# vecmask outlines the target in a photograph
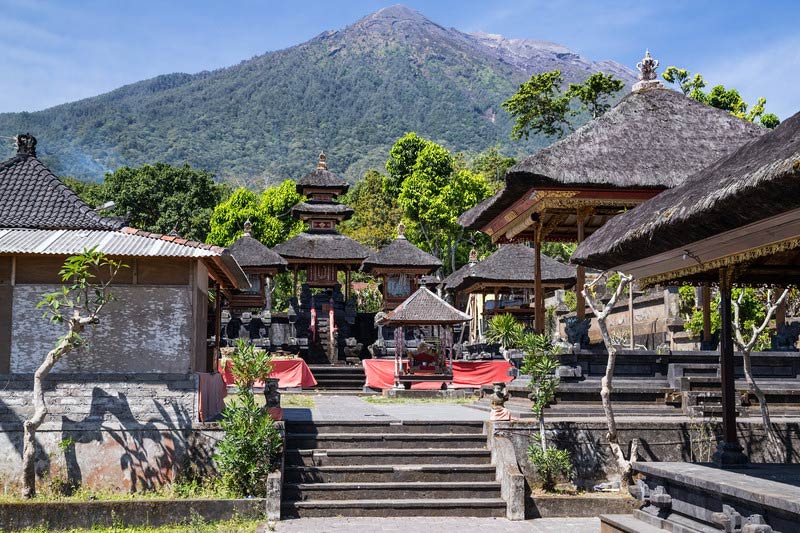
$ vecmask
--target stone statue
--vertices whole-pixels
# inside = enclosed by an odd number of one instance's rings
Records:
[[[495,382],[493,385],[493,391],[490,397],[491,407],[490,420],[495,421],[509,421],[514,420],[509,409],[505,407],[505,403],[510,397],[505,382]]]
[[[656,69],[659,65],[659,61],[651,57],[648,50],[646,50],[644,59],[637,64],[637,68],[640,72],[638,76],[639,81],[633,86],[632,90],[635,92],[644,89],[648,89],[662,87],[661,83],[657,79]]]
[[[15,141],[15,145],[17,150],[17,154],[35,156],[36,154],[35,149],[37,142],[36,138],[29,133],[24,134],[20,134],[14,137]]]

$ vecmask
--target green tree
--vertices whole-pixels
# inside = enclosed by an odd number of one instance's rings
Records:
[[[751,107],[742,97],[738,90],[732,88],[728,89],[721,84],[715,86],[708,92],[703,91],[706,85],[702,75],[695,73],[693,77],[688,70],[669,66],[661,76],[665,81],[677,85],[686,96],[713,107],[727,111],[740,118],[753,122],[758,119],[761,125],[769,129],[774,129],[781,122],[774,113],[765,113],[766,99],[762,97]]]
[[[78,255],[67,258],[59,273],[63,284],[61,290],[44,295],[36,307],[44,309],[43,316],[55,324],[62,324],[67,327],[64,335],[58,339],[54,348],[48,352],[33,377],[33,416],[23,421],[22,487],[23,497],[32,498],[36,496],[35,481],[36,432],[48,414],[44,391],[44,382],[57,362],[86,343],[81,335],[87,326],[93,326],[98,323],[101,312],[107,304],[115,299],[109,287],[119,271],[127,266],[110,258],[92,248]]]
[[[530,80],[521,85],[517,93],[502,105],[516,120],[511,137],[518,139],[523,137],[527,139],[530,133],[541,133],[558,138],[573,130],[575,125],[569,119],[587,112],[595,119],[611,108],[611,98],[624,88],[624,82],[602,72],[594,73],[580,84],[570,84],[567,90],[562,92],[563,79],[559,70],[554,70],[533,75]]]
[[[130,225],[144,230],[165,234],[175,230],[182,236],[189,239],[204,241],[209,231],[209,221],[212,211],[226,193],[229,186],[215,183],[211,173],[193,169],[186,165],[179,167],[160,162],[135,168],[125,166],[105,176],[105,199],[115,201],[113,213],[119,216],[129,216]]]
[[[493,146],[476,155],[469,164],[469,170],[485,179],[491,186],[494,192],[500,191],[504,183],[504,177],[509,168],[516,164],[516,159],[511,157],[507,157],[502,154],[498,146]]]
[[[754,327],[763,322],[769,302],[765,298],[766,293],[763,289],[747,288],[733,288],[732,293],[732,299],[736,301],[739,308],[740,321],[745,331],[753,331]],[[696,306],[693,287],[681,287],[679,291],[681,306],[687,313],[684,328],[695,335],[700,335],[703,331],[703,322],[702,309]],[[711,334],[719,333],[721,327],[721,320],[719,310],[719,294],[717,291],[710,303]],[[768,331],[762,331],[753,346],[756,351],[770,349],[770,335]]]
[[[575,98],[581,103],[581,111],[588,111],[593,118],[597,118],[606,112],[611,106],[610,98],[623,89],[625,85],[622,80],[614,79],[614,75],[607,75],[601,72],[591,74],[582,84],[570,84],[567,93],[570,97]]]
[[[485,179],[465,169],[456,170],[455,160],[446,149],[435,143],[428,141],[428,145],[419,152],[410,176],[403,181],[397,202],[403,210],[403,218],[408,229],[407,235],[411,241],[439,258],[444,263],[446,271],[453,271],[469,252],[469,247],[475,244],[472,234],[458,224],[457,219],[461,213],[477,204],[492,192]]]
[[[94,182],[90,181],[86,181],[71,177],[65,177],[61,180],[80,197],[85,202],[91,207],[98,207],[106,201],[106,193],[103,183]]]
[[[291,215],[291,208],[304,198],[296,191],[295,181],[286,180],[279,185],[268,188],[259,195],[245,188],[239,188],[215,208],[210,220],[210,231],[208,235],[208,242],[222,246],[228,246],[239,238],[243,232],[244,223],[249,219],[253,226],[252,233],[257,240],[270,247],[284,241],[302,231],[303,223],[294,219]]]
[[[523,138],[527,139],[531,133],[542,134],[553,137],[562,137],[571,127],[567,118],[570,108],[570,98],[561,92],[561,87],[563,80],[560,70],[554,70],[535,74],[526,82],[521,85],[515,95],[501,105],[515,118],[515,124],[512,130],[512,138],[518,139]]]
[[[397,226],[401,218],[401,211],[397,203],[396,197],[390,195],[385,185],[387,179],[375,170],[369,170],[361,180],[342,198],[343,202],[354,209],[354,216],[340,225],[341,232],[346,235],[371,248],[378,249],[388,244],[394,239]]]
[[[391,197],[395,198],[399,195],[402,184],[412,173],[420,152],[431,143],[428,140],[418,136],[415,132],[409,132],[395,142],[390,151],[386,166],[388,177],[384,183],[385,190]]]

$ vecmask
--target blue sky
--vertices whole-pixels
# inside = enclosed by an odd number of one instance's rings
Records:
[[[155,1],[0,0],[0,112],[37,110],[105,92],[125,84],[170,72],[196,72],[231,65],[258,54],[298,44],[328,29],[337,29],[394,2],[368,1],[327,1],[277,2],[246,0],[206,1],[163,0]],[[468,31],[483,31],[515,37],[556,41],[594,60],[612,59],[633,68],[647,46],[664,67],[675,64],[703,74],[710,83],[721,83],[738,88],[749,102],[766,96],[768,110],[784,118],[800,110],[800,1],[695,1],[673,0],[649,1],[494,1],[454,0],[427,2],[409,0],[405,3],[441,25]]]

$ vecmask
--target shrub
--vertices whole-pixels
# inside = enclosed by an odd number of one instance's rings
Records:
[[[528,455],[530,462],[535,468],[542,487],[546,491],[553,491],[557,482],[563,480],[567,481],[571,479],[573,468],[570,453],[566,450],[551,448],[543,450],[539,442],[532,442],[528,450]]]
[[[500,314],[492,317],[487,324],[486,339],[487,343],[497,343],[501,345],[503,349],[516,348],[521,340],[524,331],[524,327],[510,314]]]
[[[283,439],[265,407],[258,406],[251,388],[256,380],[267,379],[272,369],[271,359],[268,353],[257,349],[240,338],[237,342],[237,348],[231,356],[233,370],[236,380],[238,399],[231,402],[223,411],[221,425],[225,433],[214,458],[225,488],[233,495],[263,497],[266,493],[268,474],[276,469],[283,445]]]

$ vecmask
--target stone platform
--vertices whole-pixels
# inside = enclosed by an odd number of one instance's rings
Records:
[[[631,492],[644,506],[631,517],[613,516],[601,517],[604,531],[611,533],[623,533],[645,531],[665,531],[694,532],[719,531],[765,533],[779,532],[786,533],[800,531],[800,465],[766,464],[754,464],[745,468],[725,470],[701,464],[666,462],[639,462],[633,468],[645,478],[630,488]]]

